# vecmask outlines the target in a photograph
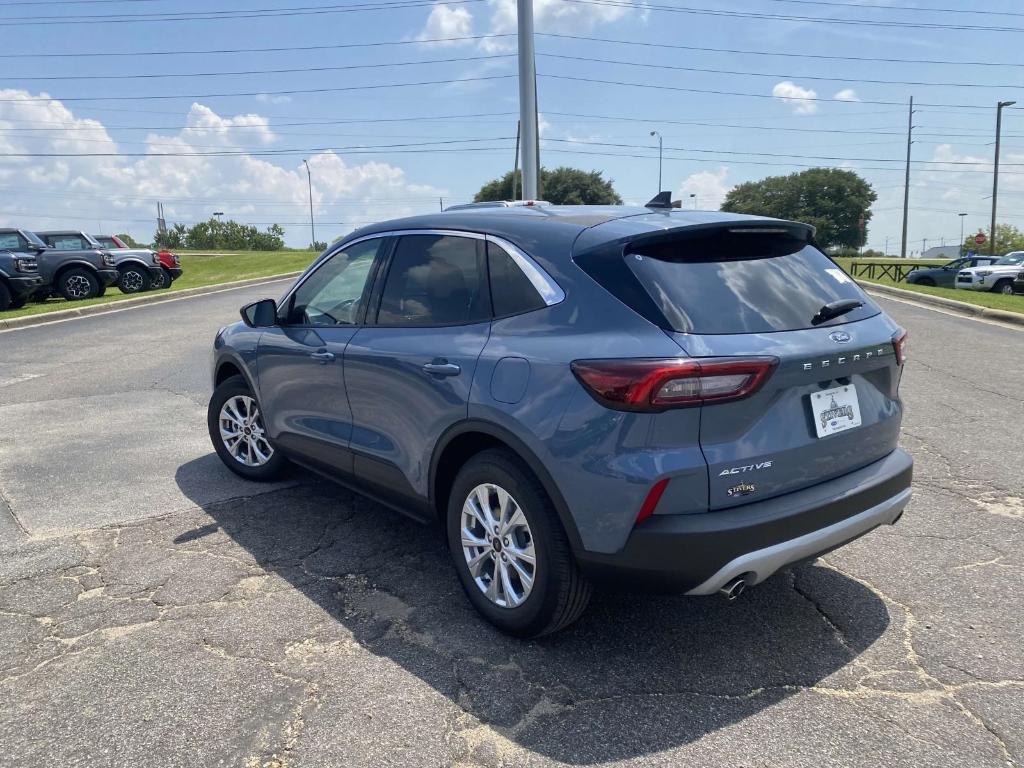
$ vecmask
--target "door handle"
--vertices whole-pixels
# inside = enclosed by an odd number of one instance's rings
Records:
[[[310,357],[322,364],[326,364],[335,360],[335,354],[323,350],[317,352],[311,353]]]
[[[458,376],[461,372],[461,367],[456,364],[450,363],[443,359],[439,359],[424,365],[423,369],[426,373],[437,376]]]

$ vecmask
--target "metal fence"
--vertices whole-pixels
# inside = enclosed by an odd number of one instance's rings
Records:
[[[854,277],[864,277],[870,279],[888,278],[896,282],[903,281],[913,270],[932,267],[932,264],[909,263],[905,261],[897,262],[879,262],[853,261],[850,266],[850,274]]]

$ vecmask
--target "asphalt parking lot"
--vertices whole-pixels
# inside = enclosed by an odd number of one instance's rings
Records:
[[[1024,493],[1019,417],[1024,399],[1024,332],[887,300],[884,307],[911,332],[911,357],[901,387],[907,407],[902,444],[916,456],[915,497],[900,523],[749,590],[733,605],[714,599],[601,594],[577,626],[529,644],[501,636],[477,618],[456,584],[440,534],[337,487],[298,472],[276,486],[251,486],[229,474],[211,452],[204,424],[210,340],[244,302],[282,291],[279,283],[0,334],[0,739],[6,764],[18,766],[494,766],[607,764],[657,766],[1003,766],[1024,764]]]

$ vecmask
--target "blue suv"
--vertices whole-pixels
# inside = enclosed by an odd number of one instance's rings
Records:
[[[273,480],[291,461],[354,488],[403,513],[444,526],[457,573],[473,606],[501,630],[527,638],[559,630],[582,614],[594,583],[733,597],[791,563],[811,559],[899,518],[911,495],[912,458],[897,447],[902,411],[898,392],[907,335],[840,269],[814,245],[812,227],[791,222],[721,213],[682,212],[657,206],[641,208],[531,206],[467,209],[386,222],[358,230],[326,251],[277,302],[268,299],[243,307],[242,319],[216,335],[208,429],[216,451],[231,470],[251,480]]]

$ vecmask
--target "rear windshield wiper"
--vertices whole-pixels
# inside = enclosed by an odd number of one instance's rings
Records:
[[[847,313],[864,305],[863,301],[855,299],[845,299],[831,302],[824,305],[811,320],[812,325],[816,326]]]

